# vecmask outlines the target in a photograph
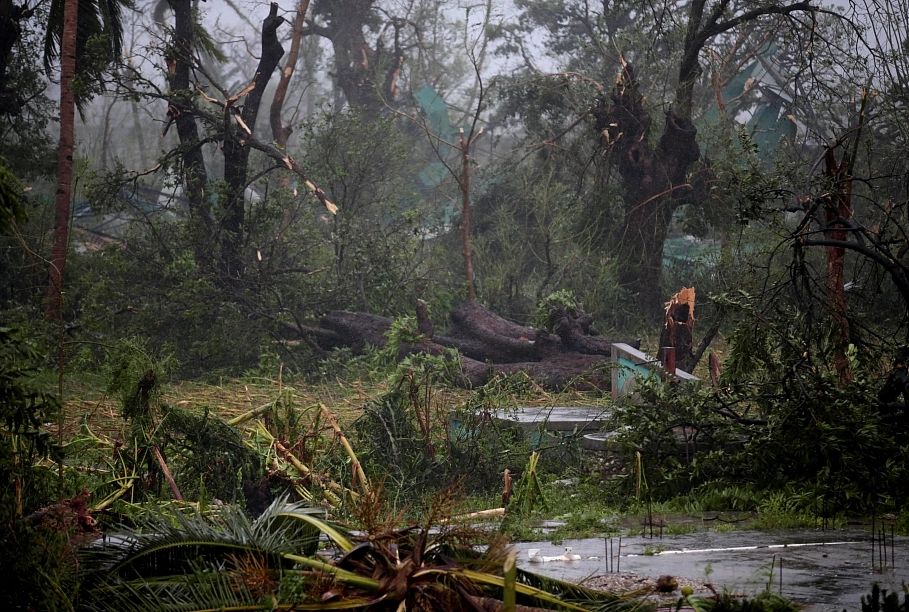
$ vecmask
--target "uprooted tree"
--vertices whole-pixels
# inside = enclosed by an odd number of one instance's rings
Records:
[[[436,333],[422,302],[416,307],[417,332],[397,347],[401,355],[413,353],[442,354],[449,349],[456,349],[460,355],[464,383],[473,386],[481,385],[497,374],[525,373],[529,378],[546,389],[561,389],[572,385],[582,388],[607,389],[610,377],[609,363],[613,341],[594,332],[592,317],[579,309],[557,308],[551,313],[549,330],[524,326],[505,319],[474,301],[467,301],[453,310],[449,317],[450,328],[444,333]],[[374,314],[334,311],[324,316],[317,326],[287,325],[285,330],[289,336],[310,338],[322,349],[349,347],[356,351],[385,345],[394,320]]]

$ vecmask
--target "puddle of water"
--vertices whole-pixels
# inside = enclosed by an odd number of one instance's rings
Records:
[[[572,431],[595,430],[602,426],[610,416],[610,411],[603,408],[557,406],[559,407],[519,407],[497,412],[495,418],[522,426],[526,429],[535,429],[542,426],[548,431]]]
[[[782,595],[806,605],[806,610],[821,612],[861,609],[861,597],[869,592],[873,581],[890,591],[901,591],[903,581],[909,582],[909,537],[897,537],[887,569],[872,571],[870,532],[859,530],[838,531],[802,530],[787,530],[770,532],[703,532],[657,538],[623,537],[619,571],[654,577],[666,574],[711,582],[716,588],[752,595],[765,590],[771,581],[773,591],[780,591],[779,567],[782,563]],[[558,546],[548,542],[518,543],[513,546],[519,553],[519,566],[530,571],[578,582],[592,576],[608,573],[609,566],[605,539],[564,540]],[[578,561],[566,562],[530,563],[526,550],[539,549],[542,556],[561,556],[567,545],[582,558]],[[618,550],[618,538],[612,538],[613,551]],[[772,562],[774,569],[772,581],[769,576]]]

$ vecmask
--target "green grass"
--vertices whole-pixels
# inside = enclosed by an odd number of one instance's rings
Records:
[[[541,462],[548,471],[541,478],[546,505],[525,516],[510,516],[501,529],[513,540],[563,539],[593,537],[622,533],[639,533],[648,515],[663,523],[663,535],[680,535],[704,528],[724,531],[752,528],[765,529],[816,527],[819,523],[812,500],[796,491],[759,491],[743,486],[707,485],[673,499],[649,504],[623,496],[621,487],[601,477],[599,464],[587,457],[558,472],[566,464],[555,459],[547,461],[546,450]],[[363,404],[388,390],[384,381],[373,379],[364,381],[353,379],[316,382],[281,378],[276,371],[274,378],[258,375],[226,380],[216,384],[194,381],[167,382],[162,389],[162,399],[169,404],[193,410],[208,409],[226,420],[276,399],[281,394],[288,394],[293,405],[302,408],[325,403],[335,412],[345,429],[362,413]],[[108,394],[101,374],[89,372],[76,376],[70,372],[65,379],[66,439],[76,439],[82,423],[87,423],[93,433],[112,441],[122,436],[126,426],[119,413],[118,400]],[[542,393],[530,398],[525,394],[513,400],[529,404],[596,403],[605,399],[577,393],[562,396]],[[462,498],[455,512],[465,513],[499,507],[501,503],[499,491]],[[454,406],[467,400],[470,391],[440,388],[432,392],[439,405]],[[85,452],[84,461],[93,453],[109,453],[109,449],[83,440],[84,449],[75,444],[70,450],[74,453]],[[41,385],[51,388],[56,385],[56,374],[49,369],[38,374]],[[899,533],[909,533],[909,511],[905,511],[894,520]],[[102,477],[90,472],[74,473],[70,475],[85,486]],[[541,522],[548,519],[562,522],[553,529],[541,530]],[[718,520],[724,513],[735,513],[733,522]],[[833,527],[842,526],[842,517],[833,521]],[[418,513],[419,508],[414,507],[404,514]],[[751,519],[739,521],[750,514]]]

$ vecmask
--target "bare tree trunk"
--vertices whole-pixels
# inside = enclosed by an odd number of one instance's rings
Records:
[[[229,129],[224,140],[224,177],[227,184],[224,207],[224,214],[220,227],[220,273],[223,280],[240,278],[244,272],[241,251],[245,236],[245,199],[250,149],[247,137],[254,133],[262,98],[268,83],[284,52],[277,36],[277,28],[284,22],[283,18],[277,15],[278,3],[271,3],[269,15],[263,20],[261,35],[261,54],[251,90],[243,101],[242,111],[235,117],[239,129]]]
[[[661,311],[662,302],[660,284],[664,244],[674,211],[686,200],[693,188],[687,181],[687,172],[700,155],[696,139],[697,130],[689,119],[671,112],[667,113],[661,138],[655,147],[647,140],[651,119],[644,102],[633,67],[626,63],[617,82],[609,103],[602,103],[596,110],[597,128],[615,161],[624,186],[624,217],[617,238],[617,246],[621,263],[618,280],[621,285],[638,294],[642,311],[651,316]]]
[[[467,299],[472,302],[476,300],[472,254],[472,247],[470,235],[471,227],[470,170],[470,147],[474,138],[466,138],[462,129],[459,139],[462,165],[459,186],[462,193],[462,208],[461,223],[463,254],[465,269],[465,275]]]
[[[64,22],[60,57],[61,65],[60,88],[60,129],[58,149],[57,187],[55,197],[55,221],[50,271],[50,282],[46,314],[49,319],[63,323],[63,277],[68,247],[73,165],[75,109],[75,99],[72,84],[76,69],[76,38],[78,18],[78,0],[66,0],[64,6]]]
[[[367,24],[374,0],[334,0],[326,5],[329,11],[330,31],[328,37],[332,43],[334,53],[335,79],[350,106],[363,112],[368,116],[377,116],[383,107],[374,79],[374,71],[375,53],[366,40],[363,31]]]
[[[182,152],[182,170],[185,194],[189,203],[190,217],[190,236],[197,265],[204,270],[211,270],[213,261],[213,241],[215,223],[206,194],[208,179],[199,132],[193,113],[193,95],[190,78],[194,44],[194,27],[191,0],[168,0],[174,13],[174,36],[168,64],[168,72],[170,88],[168,116],[176,126]]]
[[[286,150],[287,143],[292,131],[291,127],[283,124],[281,116],[289,85],[297,63],[302,39],[305,16],[311,0],[300,0],[292,26],[292,32],[291,45],[285,66],[281,72],[280,77],[270,108],[270,122],[274,141],[282,150]]]
[[[386,26],[394,29],[394,40],[392,48],[386,48],[380,39],[373,48],[367,41],[363,30],[374,27],[374,10],[375,0],[325,0],[316,7],[327,25],[319,26],[314,23],[304,29],[306,33],[317,34],[331,41],[334,55],[334,69],[333,84],[340,89],[349,105],[369,118],[377,118],[387,106],[395,103],[398,94],[397,83],[405,58],[400,36],[401,29],[414,26],[409,20],[388,16]],[[340,104],[340,99],[336,97],[336,104]]]
[[[72,85],[76,70],[78,11],[78,0],[64,0],[64,20],[60,51],[61,72],[60,79],[61,102],[60,107],[60,128],[58,150],[58,167],[57,188],[55,196],[55,222],[51,260],[49,293],[46,313],[49,320],[56,322],[58,329],[57,364],[58,368],[57,391],[60,407],[58,418],[58,442],[62,447],[64,426],[63,394],[65,358],[65,344],[63,284],[63,278],[68,248],[71,207],[75,117],[75,97]],[[60,460],[58,475],[61,496],[64,485],[64,463]]]
[[[845,248],[838,246],[826,246],[826,289],[830,305],[834,336],[839,341],[834,351],[834,366],[841,382],[845,383],[853,380],[845,350],[850,338],[850,327],[847,315],[847,305],[844,286],[845,278]],[[825,235],[826,239],[843,243],[848,239],[845,223],[852,215],[852,185],[848,157],[838,164],[832,148],[828,147],[825,153],[825,175],[834,182],[829,197],[825,198],[824,204],[826,228]]]

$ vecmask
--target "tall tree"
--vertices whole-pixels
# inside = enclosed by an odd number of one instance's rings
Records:
[[[597,132],[615,165],[623,184],[624,214],[618,238],[617,253],[620,260],[619,283],[637,293],[644,308],[651,313],[659,312],[663,298],[660,285],[664,244],[674,212],[681,205],[704,195],[690,173],[701,154],[693,120],[693,101],[695,85],[702,72],[700,54],[711,40],[744,24],[772,15],[785,15],[816,10],[808,1],[787,4],[774,2],[751,8],[745,1],[739,6],[732,0],[690,0],[673,100],[664,120],[661,133],[654,143],[651,134],[652,118],[633,66],[622,58],[621,70],[612,92],[601,97],[594,112]]]
[[[286,149],[287,143],[292,131],[290,126],[284,124],[281,115],[289,86],[292,78],[299,55],[302,40],[306,14],[310,5],[310,0],[299,0],[292,26],[291,46],[286,63],[281,72],[278,84],[271,104],[269,116],[274,142],[282,149]]]
[[[122,39],[122,26],[120,20],[120,10],[125,0],[59,0],[51,4],[45,44],[44,61],[46,70],[50,71],[52,62],[59,56],[60,62],[60,130],[57,157],[57,187],[55,197],[55,217],[47,311],[48,318],[59,321],[63,320],[63,279],[69,239],[71,189],[73,169],[75,106],[92,88],[88,87],[78,96],[73,84],[80,71],[83,76],[100,75],[108,64],[116,58],[120,51]],[[88,43],[91,36],[103,36],[106,46],[101,58],[89,59]]]
[[[197,264],[202,270],[215,274],[222,284],[231,284],[244,275],[243,249],[247,238],[245,193],[248,182],[251,150],[256,149],[298,176],[306,190],[316,196],[332,214],[337,208],[308,178],[299,165],[283,150],[257,137],[257,119],[266,88],[284,52],[276,31],[285,20],[278,15],[278,4],[273,2],[260,30],[261,53],[252,79],[236,93],[230,93],[219,84],[209,80],[204,86],[193,79],[194,73],[209,75],[197,62],[197,51],[205,41],[198,40],[200,30],[194,18],[192,0],[169,0],[174,14],[172,41],[166,55],[170,90],[167,94],[169,124],[176,125],[180,146],[176,152],[182,164],[183,179],[190,212],[190,236]],[[205,163],[202,147],[209,142],[220,142],[223,159],[223,188],[218,188],[210,182],[211,174]],[[214,87],[222,97],[218,99],[207,94]]]
[[[359,111],[375,117],[388,106],[395,106],[399,101],[399,81],[407,52],[422,46],[420,25],[405,17],[391,16],[379,7],[377,0],[319,0],[313,4],[312,16],[303,32],[307,34],[316,34],[330,41],[333,51],[333,78],[336,86],[348,104]],[[377,35],[368,40],[366,34],[374,30]]]
[[[229,109],[237,125],[236,129],[228,129],[225,134],[224,145],[224,178],[228,189],[224,197],[224,209],[220,230],[220,273],[223,278],[236,279],[243,275],[243,259],[240,252],[244,236],[245,208],[245,190],[247,186],[250,149],[247,139],[255,128],[260,107],[266,87],[284,52],[283,48],[277,37],[277,30],[284,20],[277,15],[278,3],[271,3],[270,12],[262,23],[260,59],[253,80],[246,89],[247,93],[240,111]]]
[[[193,16],[192,3],[188,0],[169,0],[174,14],[174,24],[172,44],[166,55],[170,92],[168,115],[175,125],[180,143],[184,189],[189,204],[190,220],[190,236],[197,264],[206,269],[210,268],[213,255],[211,244],[215,229],[215,221],[207,201],[205,192],[208,178],[198,126],[192,112],[194,105],[194,95],[190,77],[193,65],[192,60],[195,48],[196,26]]]
[[[511,95],[507,98],[506,113],[520,116],[546,154],[566,159],[575,175],[566,178],[583,189],[584,215],[594,217],[584,232],[615,263],[621,292],[637,296],[641,312],[657,315],[664,296],[660,287],[663,247],[675,211],[684,204],[700,204],[707,199],[706,186],[709,172],[700,172],[701,149],[696,124],[716,97],[701,73],[705,50],[740,61],[784,30],[810,35],[811,23],[797,24],[797,13],[817,11],[809,2],[768,1],[756,4],[739,0],[692,0],[651,3],[634,0],[595,4],[580,0],[546,0],[535,2],[522,1],[524,28],[502,30],[502,50],[520,57],[524,66],[511,80]],[[550,63],[562,71],[546,74],[533,47],[542,34],[546,40]],[[572,130],[592,115],[595,142],[578,139]],[[591,143],[599,147],[599,155],[589,150]],[[538,112],[525,110],[529,101]],[[713,84],[731,76],[723,74]]]
[[[55,221],[50,272],[50,282],[47,309],[48,318],[62,323],[63,317],[63,277],[69,238],[69,226],[74,143],[75,99],[73,88],[73,81],[76,72],[77,34],[79,0],[65,0],[63,26],[60,55],[60,130],[57,157],[58,161],[57,186],[55,197]]]

